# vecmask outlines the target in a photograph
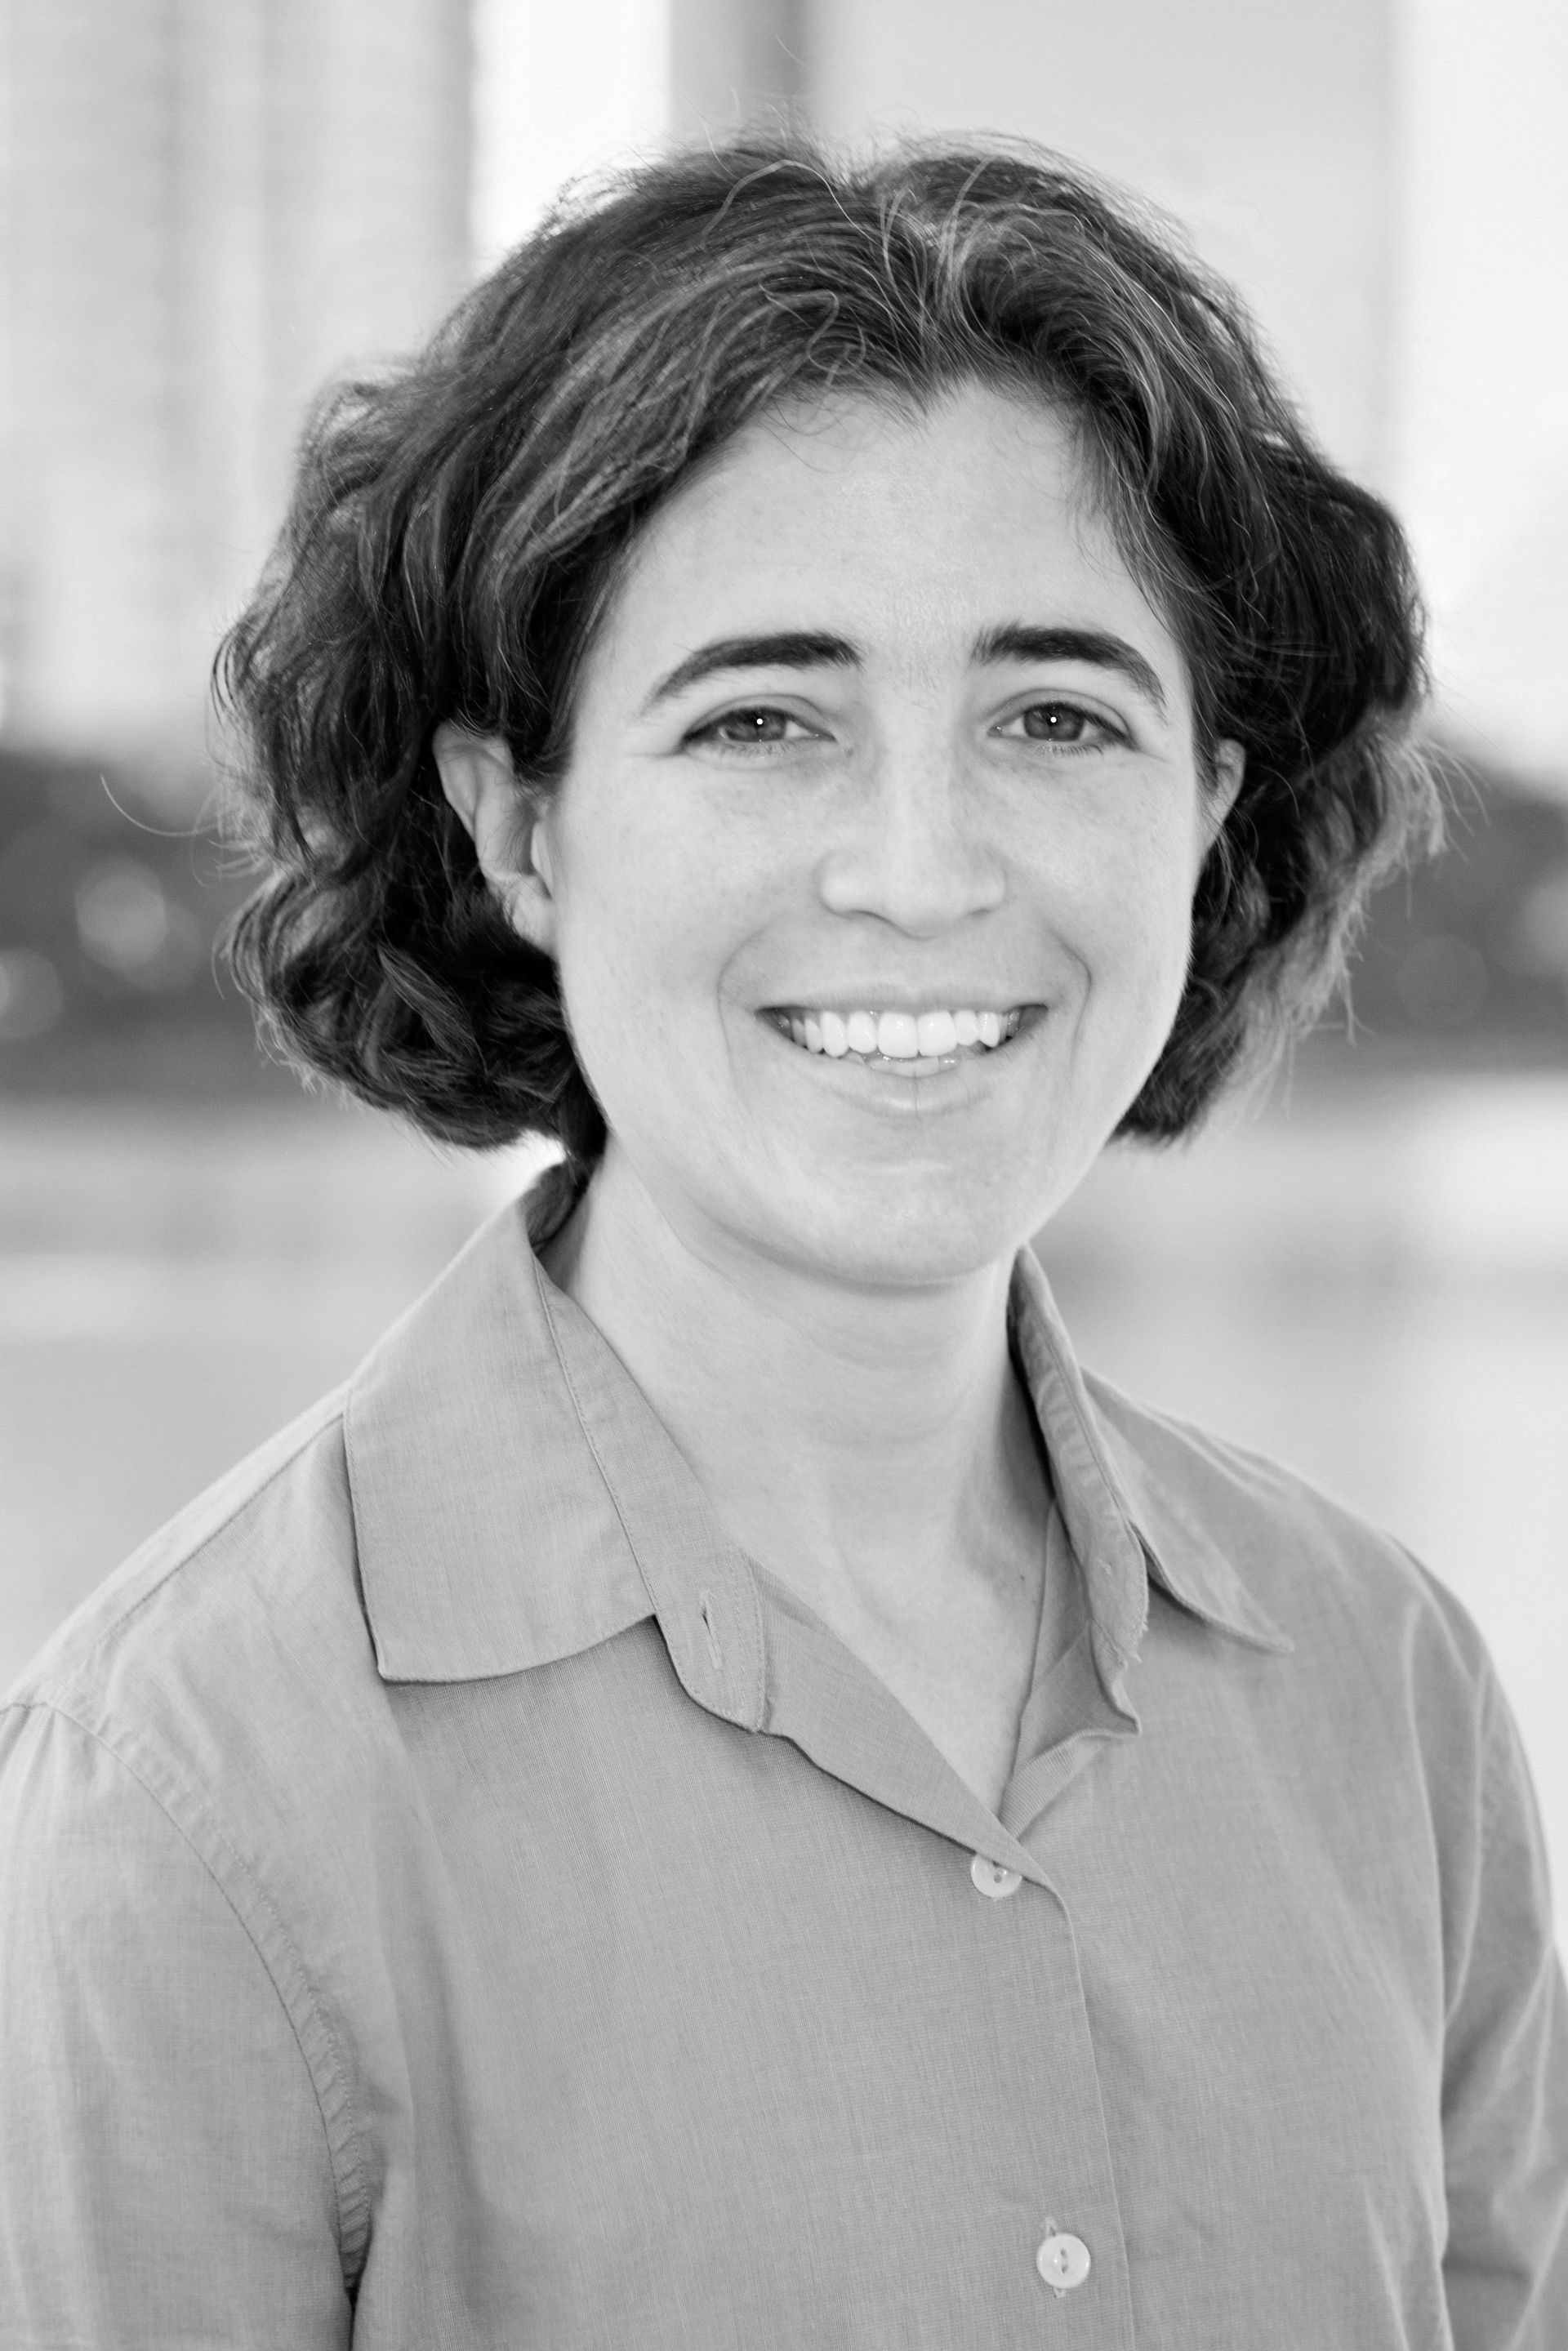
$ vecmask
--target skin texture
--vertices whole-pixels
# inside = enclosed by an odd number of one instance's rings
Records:
[[[751,425],[657,512],[639,540],[582,676],[569,773],[551,799],[533,801],[499,742],[442,727],[434,747],[444,787],[516,927],[558,960],[571,1032],[611,1130],[604,1163],[546,1265],[616,1347],[742,1545],[800,1592],[889,1680],[971,1776],[999,1785],[1032,1649],[1046,1477],[1005,1342],[1010,1261],[1082,1179],[1156,1060],[1183,993],[1195,877],[1240,779],[1239,753],[1223,745],[1212,789],[1199,781],[1185,658],[1093,510],[1070,431],[1049,409],[968,385],[915,419],[859,400]],[[1031,1029],[997,1054],[932,1080],[894,1080],[806,1054],[758,1017],[763,1007],[1044,1007]],[[782,632],[831,632],[858,649],[855,663],[733,667],[650,705],[660,681],[709,641]],[[1084,629],[1127,644],[1155,674],[1164,706],[1119,669],[1077,657],[975,659],[981,632],[1013,626]]]

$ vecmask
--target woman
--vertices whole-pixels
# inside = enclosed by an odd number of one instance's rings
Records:
[[[854,168],[788,139],[672,157],[556,215],[401,373],[341,393],[308,435],[281,551],[225,657],[271,877],[238,927],[237,967],[298,1059],[456,1143],[554,1135],[563,1160],[486,1230],[346,1384],[155,1538],[57,1636],[11,1698],[4,1758],[7,2344],[435,2346],[1159,2345],[1166,2351],[1535,2346],[1568,2341],[1568,2048],[1540,1834],[1517,1735],[1472,1623],[1401,1550],[1282,1471],[1145,1409],[1078,1371],[1029,1243],[1113,1135],[1170,1138],[1324,999],[1367,886],[1429,829],[1429,784],[1406,742],[1422,676],[1406,549],[1388,512],[1328,465],[1265,369],[1239,307],[1133,208],[1040,152],[904,148]]]

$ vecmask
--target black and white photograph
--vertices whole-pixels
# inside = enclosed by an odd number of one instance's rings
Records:
[[[1568,11],[1548,0],[0,0],[0,2351],[1568,2351]]]

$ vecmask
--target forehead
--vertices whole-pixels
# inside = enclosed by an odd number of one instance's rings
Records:
[[[965,384],[915,410],[859,395],[772,412],[748,423],[664,501],[634,543],[613,599],[605,634],[622,657],[656,659],[670,644],[767,627],[831,627],[920,658],[988,626],[1021,621],[1133,629],[1152,653],[1173,651],[1166,628],[1130,571],[1097,496],[1093,475],[1072,422],[1044,402]]]

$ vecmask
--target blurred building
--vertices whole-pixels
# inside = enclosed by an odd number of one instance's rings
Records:
[[[417,340],[471,277],[535,221],[561,181],[676,134],[699,136],[790,105],[831,135],[987,126],[1034,136],[1129,181],[1167,206],[1245,292],[1333,453],[1394,498],[1412,526],[1431,593],[1448,725],[1498,772],[1560,789],[1568,775],[1568,703],[1556,683],[1568,635],[1568,473],[1558,418],[1567,351],[1568,14],[1558,0],[4,0],[0,410],[0,741],[148,766],[177,792],[200,739],[209,655],[278,520],[294,434],[321,379]]]
[[[5,161],[0,272],[5,360],[0,392],[0,640],[10,742],[132,763],[176,796],[200,757],[206,676],[216,638],[246,589],[278,521],[292,447],[309,395],[328,371],[397,350],[422,333],[467,282],[471,51],[465,0],[6,0],[1,60]]]

